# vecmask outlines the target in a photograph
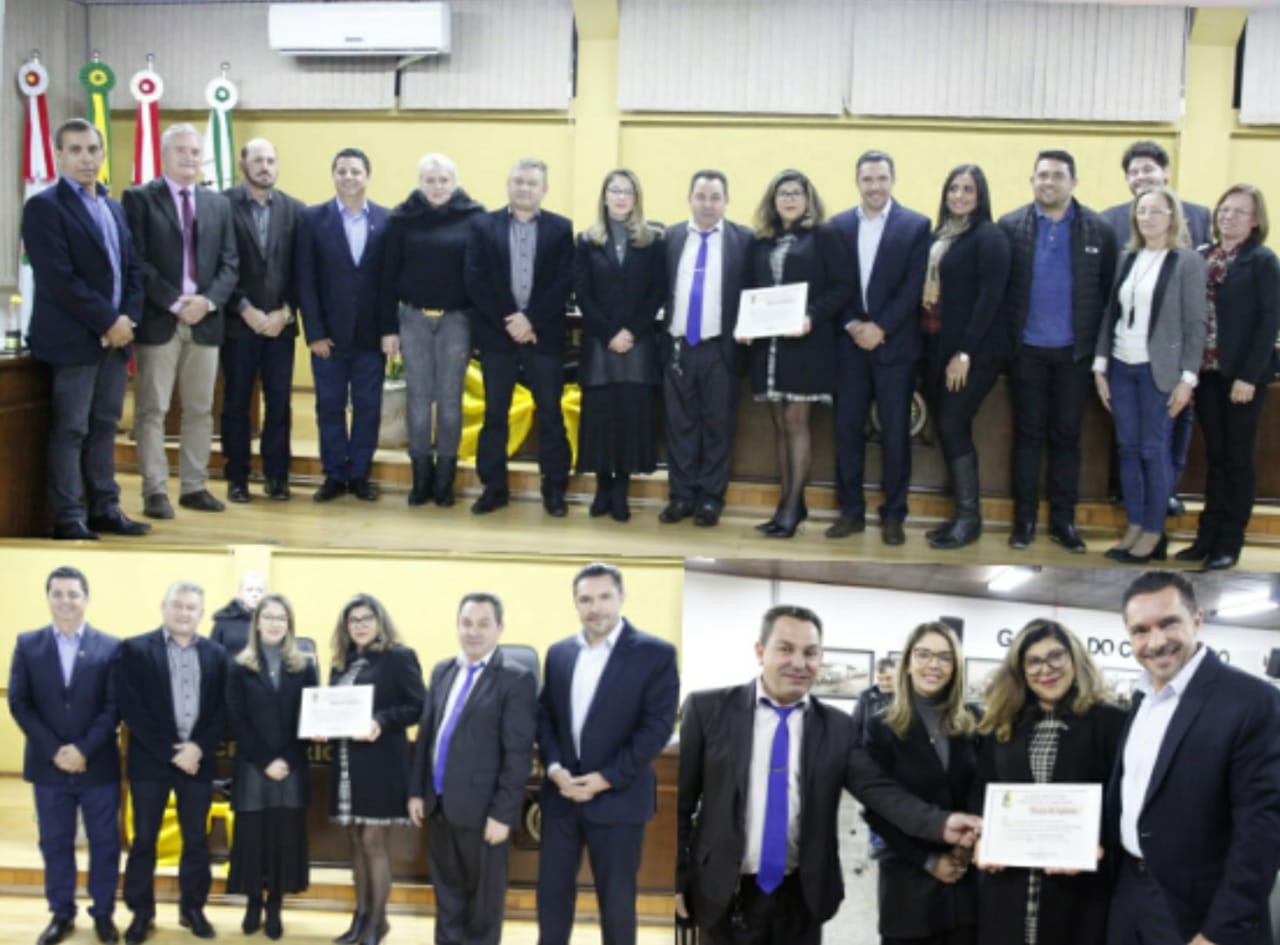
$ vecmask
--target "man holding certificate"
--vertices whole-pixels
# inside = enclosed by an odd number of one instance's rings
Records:
[[[1128,729],[1106,798],[1108,852],[1116,877],[1107,938],[1108,945],[1271,945],[1268,899],[1280,865],[1280,693],[1263,681],[1226,665],[1196,638],[1203,619],[1192,585],[1180,573],[1156,571],[1143,574],[1124,592],[1123,615],[1135,659],[1146,669],[1137,685]]]

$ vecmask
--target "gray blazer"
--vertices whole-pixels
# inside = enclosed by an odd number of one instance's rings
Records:
[[[1161,266],[1154,293],[1148,337],[1148,354],[1156,387],[1163,393],[1171,392],[1185,370],[1198,375],[1201,366],[1207,331],[1206,266],[1200,255],[1190,248],[1175,248],[1167,255]],[[1095,349],[1096,356],[1110,361],[1116,327],[1123,313],[1118,291],[1134,265],[1138,253],[1130,251],[1123,256],[1116,274],[1103,324]]]

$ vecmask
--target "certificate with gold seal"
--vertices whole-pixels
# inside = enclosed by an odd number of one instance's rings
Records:
[[[371,731],[374,687],[370,685],[353,685],[349,686],[307,687],[302,690],[298,738],[359,738],[367,736]]]
[[[992,783],[987,786],[978,859],[985,865],[1093,872],[1097,870],[1102,806],[1102,785],[1095,783]]]

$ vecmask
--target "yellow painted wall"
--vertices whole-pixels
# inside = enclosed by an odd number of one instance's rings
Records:
[[[550,644],[578,630],[571,592],[572,577],[588,559],[315,552],[254,546],[164,551],[74,548],[17,542],[0,545],[0,679],[7,683],[14,643],[19,632],[48,624],[49,616],[43,588],[49,571],[68,563],[84,571],[90,583],[89,622],[122,638],[155,629],[160,624],[160,603],[167,585],[178,579],[194,580],[206,589],[206,609],[200,632],[209,633],[212,613],[233,598],[241,572],[252,569],[266,574],[270,589],[284,593],[295,607],[300,635],[314,637],[327,667],[330,637],[340,608],[352,594],[364,590],[382,600],[406,643],[416,650],[426,673],[436,661],[457,653],[454,621],[458,597],[470,590],[486,590],[500,595],[506,608],[504,642],[530,644],[543,653]],[[679,646],[682,608],[683,564],[679,559],[649,559],[620,562],[626,587],[625,615],[638,627]],[[0,717],[0,773],[21,772],[22,735],[6,711]]]

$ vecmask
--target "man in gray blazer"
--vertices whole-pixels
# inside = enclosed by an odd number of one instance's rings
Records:
[[[164,422],[176,379],[182,404],[180,456],[180,505],[199,511],[223,511],[224,505],[207,492],[208,461],[213,430],[212,406],[220,346],[224,332],[223,308],[237,283],[238,259],[228,200],[220,194],[202,189],[198,183],[202,158],[202,135],[189,123],[169,127],[162,136],[162,177],[124,192],[123,203],[143,267],[145,297],[142,318],[136,332],[137,378],[135,431],[143,480],[144,515],[162,520],[174,517],[167,495],[168,464],[164,444]]]

